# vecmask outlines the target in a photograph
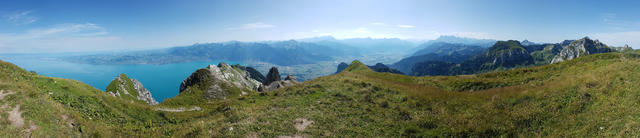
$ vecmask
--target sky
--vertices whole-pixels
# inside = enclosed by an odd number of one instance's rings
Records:
[[[640,48],[640,7],[640,1],[591,0],[391,0],[190,0],[39,0],[1,0],[0,5],[0,53],[36,53],[59,52],[116,51],[151,49],[190,45],[196,43],[219,42],[235,40],[242,41],[284,40],[323,36],[332,36],[339,39],[354,38],[396,38],[412,40],[425,40],[434,39],[442,35],[452,35],[464,37],[503,40],[528,40],[536,42],[559,42],[566,39],[577,39],[586,36],[602,41],[609,45],[620,46],[627,44],[635,48]]]

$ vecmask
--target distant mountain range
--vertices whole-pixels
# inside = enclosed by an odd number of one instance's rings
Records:
[[[485,51],[487,48],[481,46],[475,45],[470,45],[459,43],[435,42],[427,43],[423,44],[419,47],[425,47],[419,50],[412,54],[412,56],[403,59],[391,65],[391,67],[399,70],[407,74],[409,74],[413,65],[420,62],[433,61],[439,61],[455,63],[459,63],[464,61],[472,57]]]
[[[447,75],[470,74],[480,73],[490,71],[538,65],[550,64],[572,59],[581,56],[592,54],[610,52],[615,50],[602,43],[597,40],[593,40],[585,36],[584,38],[576,40],[566,40],[562,42],[553,44],[538,44],[525,40],[524,44],[516,40],[500,41],[495,42],[492,46],[485,50],[479,46],[472,46],[464,44],[444,43],[432,43],[417,52],[412,56],[401,60],[393,64],[392,67],[400,70],[409,75],[421,76],[428,75]],[[445,54],[447,53],[455,53],[453,54]]]
[[[573,40],[569,40],[554,44],[539,44],[526,40],[519,43],[504,41],[504,47],[499,47],[503,44],[496,45],[497,40],[465,38],[452,36],[444,36],[419,44],[414,41],[403,40],[394,38],[382,39],[367,38],[337,39],[330,36],[282,41],[246,42],[232,41],[228,42],[196,44],[187,46],[153,50],[108,54],[83,55],[63,58],[65,60],[78,63],[99,64],[165,64],[198,61],[231,61],[249,63],[259,72],[265,73],[272,66],[282,67],[285,72],[296,76],[300,80],[307,80],[330,74],[337,67],[337,63],[358,59],[368,64],[381,63],[388,63],[384,67],[409,75],[443,75],[466,74],[502,68],[511,68],[516,66],[510,63],[521,58],[526,58],[527,63],[517,64],[517,66],[539,65],[549,64],[559,52]],[[501,60],[495,65],[477,65],[493,59]],[[403,55],[409,55],[402,59]],[[308,75],[313,71],[314,75]],[[505,56],[498,58],[494,56]],[[512,56],[522,56],[517,58]]]
[[[360,51],[368,53],[387,53],[391,52],[400,53],[404,53],[409,52],[419,44],[409,41],[396,38],[360,38],[340,39],[336,39],[331,36],[324,36],[320,37],[316,37],[303,39],[298,40],[303,42],[318,43],[325,43],[329,42],[338,43],[358,48]]]

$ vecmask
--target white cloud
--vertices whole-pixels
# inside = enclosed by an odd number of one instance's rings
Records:
[[[64,52],[87,51],[91,51],[111,49],[121,40],[119,37],[111,36],[107,36],[108,32],[103,28],[95,24],[89,23],[82,24],[62,24],[47,28],[33,29],[20,33],[8,33],[0,34],[0,49],[2,49],[1,53],[10,53],[19,52],[23,53],[46,52]]]
[[[608,14],[602,14],[602,21],[610,27],[615,30],[629,30],[629,28],[633,29],[637,29],[638,26],[640,26],[640,21],[636,20],[624,19],[618,18],[617,14],[614,14],[610,13]]]
[[[630,31],[626,32],[622,32],[604,33],[598,33],[590,35],[592,38],[597,39],[605,43],[606,44],[614,46],[623,46],[627,44],[635,49],[640,48],[640,37],[640,31]]]
[[[97,25],[90,23],[86,23],[82,24],[63,24],[55,26],[56,27],[41,29],[34,29],[27,31],[27,33],[23,36],[26,36],[32,38],[43,37],[55,35],[63,35],[84,36],[92,36],[103,35],[107,34],[107,31],[103,28]]]
[[[3,16],[7,21],[16,25],[30,24],[35,22],[39,19],[36,17],[30,14],[34,12],[30,10],[28,11],[22,11],[10,13]]]
[[[410,25],[397,25],[397,27],[402,28],[413,28],[416,26]]]
[[[275,28],[276,26],[271,24],[267,24],[262,22],[254,22],[256,23],[251,23],[245,24],[239,27],[228,28],[231,30],[245,30],[260,29],[271,28]]]

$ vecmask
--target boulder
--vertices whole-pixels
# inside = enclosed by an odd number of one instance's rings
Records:
[[[264,82],[263,83],[264,85],[268,85],[272,83],[273,82],[278,81],[282,80],[281,79],[280,73],[279,73],[277,68],[276,67],[272,67],[269,71]]]

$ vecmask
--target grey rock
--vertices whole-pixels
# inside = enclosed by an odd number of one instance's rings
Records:
[[[137,93],[137,95],[136,99],[143,101],[150,105],[155,105],[159,103],[152,97],[152,96],[150,91],[145,88],[144,87],[141,82],[135,79],[133,79],[125,80],[129,77],[124,77],[127,75],[121,74],[114,80],[118,85],[117,89],[108,91],[107,94],[114,96],[119,97],[126,95],[129,95],[134,96],[130,93]],[[131,82],[133,87],[133,91],[131,91],[127,90],[126,86],[130,86],[126,83]]]
[[[140,100],[144,101],[151,105],[155,105],[159,103],[152,97],[151,92],[146,89],[137,79],[132,79],[133,86],[134,88],[138,93],[137,99]]]
[[[634,49],[632,48],[626,44],[624,46],[620,47],[610,47],[615,51],[622,52],[631,51]]]
[[[573,59],[582,56],[584,56],[592,54],[601,53],[612,52],[612,49],[597,40],[592,40],[588,37],[584,37],[584,38],[577,40],[576,40],[572,42],[561,50],[561,52],[556,55],[551,62],[551,64],[560,62]]]
[[[214,98],[219,99],[224,99],[231,94],[229,90],[226,89],[229,87],[233,87],[257,91],[261,84],[262,83],[252,78],[251,74],[245,70],[239,68],[235,68],[225,63],[220,63],[217,65],[210,65],[204,69],[200,69],[195,72],[181,83],[180,88],[180,92],[184,91],[191,86],[205,83],[204,84],[206,87],[206,91],[203,98],[210,99]]]
[[[106,93],[112,96],[119,97],[120,97],[120,94],[117,92],[113,92],[109,91]]]
[[[288,75],[284,80],[275,81],[271,83],[268,85],[261,85],[261,86],[258,90],[263,92],[265,91],[269,91],[274,90],[280,88],[291,86],[295,85],[299,83],[296,78],[296,77],[292,75]]]
[[[281,79],[281,77],[279,73],[277,68],[275,67],[271,67],[269,71],[264,82],[263,83],[264,85],[268,85],[272,83],[273,82],[282,80]]]

